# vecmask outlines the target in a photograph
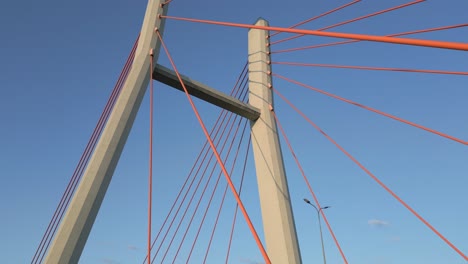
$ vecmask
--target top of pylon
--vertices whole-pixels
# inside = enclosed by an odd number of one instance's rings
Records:
[[[254,24],[256,25],[260,23],[266,23],[266,25],[268,25],[268,21],[262,17],[259,17]]]

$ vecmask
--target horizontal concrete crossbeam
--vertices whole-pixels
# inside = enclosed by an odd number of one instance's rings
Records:
[[[189,93],[190,94],[198,98],[239,115],[253,121],[257,120],[260,115],[260,111],[256,108],[237,99],[214,89],[206,85],[191,79],[185,76],[181,75],[181,77]],[[175,72],[161,65],[157,65],[153,73],[153,79],[179,90],[184,91]]]

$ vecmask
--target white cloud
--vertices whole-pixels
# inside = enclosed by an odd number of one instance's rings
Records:
[[[368,224],[371,226],[380,227],[388,226],[390,223],[387,221],[375,219],[370,219],[372,220],[368,220]]]

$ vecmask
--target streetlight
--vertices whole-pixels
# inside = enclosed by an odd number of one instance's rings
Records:
[[[303,198],[304,202],[305,202],[313,207],[317,212],[318,221],[319,225],[320,235],[321,240],[322,252],[323,256],[324,264],[326,264],[326,259],[324,247],[322,231],[320,215],[320,211],[330,208],[330,206],[321,207],[319,210],[314,204],[312,204],[309,199]]]

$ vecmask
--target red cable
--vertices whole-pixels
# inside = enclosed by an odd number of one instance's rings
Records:
[[[109,109],[111,109],[115,101],[115,96],[120,92],[122,79],[125,79],[128,72],[128,66],[133,60],[134,53],[138,42],[138,36],[137,38],[131,52],[128,57],[125,65],[114,88],[101,116],[84,151],[72,176],[50,222],[32,259],[31,263],[37,263],[42,261],[47,251],[51,241],[55,234],[56,229],[62,218],[63,214],[63,210],[67,208],[72,194],[76,188],[76,184],[81,177],[81,173],[88,161],[91,153],[94,148],[96,140],[99,136],[102,130],[102,123],[107,120]]]
[[[222,175],[221,171],[218,175],[217,179],[207,205],[198,229],[188,257],[189,259],[191,256],[191,254],[195,245],[209,210],[211,203],[216,192]],[[187,227],[181,242],[174,258],[174,262],[183,244],[187,234],[190,228],[196,213],[203,198],[205,192],[205,189],[198,201],[198,202],[191,219],[190,220]],[[237,135],[242,121],[242,119],[240,119],[237,125],[236,130],[231,140],[226,156],[224,160],[225,164],[229,158]],[[210,177],[213,175],[216,168],[215,166],[212,171]],[[208,181],[205,188],[206,189],[208,186]],[[228,138],[226,138],[225,145]],[[232,126],[231,128],[231,129],[235,126]],[[188,259],[186,263],[188,263]]]
[[[236,205],[233,218],[233,222],[232,222],[230,235],[227,253],[226,254],[226,259],[225,264],[229,263],[228,262],[231,247],[234,230],[237,216],[238,209],[238,205],[236,203]],[[248,157],[249,151],[251,144],[251,138],[249,137],[248,143],[246,151],[241,179],[239,189],[239,196],[240,194],[241,196],[244,179],[246,168]],[[207,257],[207,253],[205,256],[205,261]],[[210,246],[211,244],[211,239],[209,244]],[[226,188],[227,190],[227,185]]]
[[[249,81],[246,74],[243,79],[240,85],[243,87],[240,94],[239,93],[238,99],[243,102],[245,102],[245,100],[248,94],[249,90],[248,91],[247,86],[249,82]]]
[[[212,160],[214,156],[214,154],[212,153],[204,170],[201,177],[198,182],[186,208],[181,218],[174,234],[169,244],[168,249],[169,251],[169,248],[172,244],[179,229],[183,219],[184,219],[196,193],[205,175],[206,171],[211,163]],[[188,193],[192,186],[195,180],[195,176],[191,183],[187,192],[184,196],[179,208],[178,209],[173,219],[170,224],[168,229],[162,240],[162,241],[155,254],[152,261],[152,263],[158,254],[162,246],[162,244],[165,240],[169,231],[173,224],[177,215],[180,210],[182,205],[187,197]],[[217,144],[220,144],[219,143],[223,137],[226,126],[228,125],[233,114],[231,112],[230,115],[225,127],[219,139]],[[195,175],[199,175],[198,174],[201,168],[202,164],[201,163]],[[209,149],[208,148],[204,158],[205,159],[208,154]],[[225,116],[226,118],[228,112],[226,110],[226,114]],[[167,252],[167,250],[165,254],[166,256]],[[214,136],[217,136],[217,132],[216,135]]]
[[[468,26],[468,24],[464,23],[466,24],[460,24],[448,26],[439,27],[435,28],[426,29],[411,31],[407,32],[397,33],[389,35],[387,36],[391,37],[407,35],[415,34],[424,33],[430,32],[443,30],[450,29],[459,28]]]
[[[182,223],[182,221],[185,217],[198,189],[200,186],[201,182],[204,177],[209,166],[214,156],[214,154],[212,153],[208,162],[203,172],[202,173],[202,177],[197,184],[193,193],[177,227],[175,233],[174,233],[170,242],[168,248],[165,253],[163,259],[164,259],[168,252]],[[223,138],[227,127],[231,121],[231,119],[233,115],[230,111],[228,120],[222,131],[217,143],[216,144],[217,147]],[[174,224],[175,217],[174,217],[167,231],[165,237],[164,235],[163,242],[166,238],[167,234],[172,226],[173,222]],[[153,260],[157,255],[162,245],[163,244],[161,244],[156,252],[154,258],[153,256]],[[196,173],[197,175],[201,168],[201,164],[200,166]],[[185,200],[186,196],[184,196],[183,200],[180,206],[182,206],[182,204]],[[215,138],[217,137],[219,130],[218,128],[217,134],[216,132]],[[180,207],[175,214],[177,215],[180,209]],[[228,113],[226,111],[226,114],[224,118],[225,119]],[[237,90],[235,94],[237,94],[239,90]],[[223,145],[223,149],[224,151],[224,147]],[[210,178],[211,180],[211,176],[210,174]],[[237,115],[236,118],[237,120]],[[224,119],[223,122],[224,124]]]
[[[217,181],[215,185],[214,189],[210,197],[203,216],[198,228],[197,233],[191,247],[186,263],[189,263],[189,261],[201,230],[203,226],[205,220],[218,185],[219,181],[221,178],[222,173],[220,172],[218,175]],[[247,123],[245,121],[243,131],[241,135],[236,153],[231,167],[230,174],[232,175],[237,159],[244,136],[246,128]],[[231,142],[228,152],[228,154],[225,158],[225,163],[227,162],[230,153],[233,146],[241,124],[242,118],[239,122],[234,135]],[[215,229],[218,221],[219,215],[221,211],[222,205],[223,205],[227,189],[227,185],[222,199],[220,204],[220,208],[218,212],[218,215],[214,224],[214,229]],[[211,242],[212,236],[210,240]]]
[[[332,46],[346,44],[359,42],[362,40],[349,40],[345,41],[342,41],[330,43],[321,44],[309,46],[294,48],[279,50],[271,52],[273,54],[288,52],[303,50],[316,48]],[[433,28],[420,30],[405,32],[388,35],[385,36],[388,37],[392,37],[408,35],[421,33],[425,33],[430,32],[457,28],[464,27],[468,26],[468,24],[458,24],[456,25],[448,26]]]
[[[223,131],[221,137],[222,138],[226,130],[224,130],[228,127],[226,126]],[[182,217],[183,218],[184,218],[187,212],[188,208],[187,208]],[[175,237],[175,233],[172,239],[170,244],[172,244],[173,241]],[[177,228],[176,233],[180,227],[180,223],[181,224],[180,222]],[[190,202],[189,205],[190,207],[191,202],[193,199],[193,194]],[[230,113],[230,115],[229,120],[231,119],[232,117],[232,113]],[[206,173],[206,169],[209,167],[206,167],[204,172],[202,173],[204,174]],[[199,185],[202,182],[199,182],[198,187],[197,185],[196,190],[198,189]],[[244,80],[246,76],[246,72],[244,76],[244,77],[242,81],[244,81]],[[244,68],[245,71],[247,65],[247,63]],[[210,159],[209,163],[211,163],[211,159],[213,156]],[[229,121],[227,122],[229,123],[231,121]],[[237,96],[237,93],[239,90],[236,93]],[[166,253],[167,255],[167,250]],[[172,226],[172,223],[171,224]],[[159,249],[158,250],[159,252]]]
[[[330,43],[320,44],[308,46],[294,48],[282,49],[284,50],[271,51],[271,54],[275,54],[289,52],[304,50],[309,49],[324,47],[351,43],[360,42],[360,40],[348,40],[344,41]]]
[[[321,206],[316,195],[311,186],[309,181],[306,176],[304,171],[299,161],[283,128],[279,120],[274,111],[272,109],[272,113],[280,130],[285,141],[303,177],[304,181],[305,181],[312,196],[318,208],[321,208]],[[335,235],[333,231],[323,210],[319,210],[326,224],[329,231],[332,236],[337,247],[343,259],[344,263],[348,264],[348,262]]]
[[[220,172],[213,192],[209,202],[201,223],[197,232],[197,234],[192,245],[192,247],[188,257],[187,262],[187,264],[189,260],[198,237],[200,231],[207,213],[209,207],[211,203],[214,193],[216,190],[221,174],[221,172]],[[232,145],[234,142],[235,136],[237,135],[239,127],[241,120],[240,120],[234,136],[228,151],[228,156],[227,154],[226,161],[229,156],[230,150],[231,152]],[[247,82],[246,82],[241,90],[241,98],[244,91],[247,91],[246,86]],[[245,74],[243,79],[241,82],[242,84],[246,76],[246,74]],[[237,152],[234,160],[234,164],[237,157]],[[244,133],[243,132],[241,139],[241,141],[244,135]],[[180,246],[179,248],[176,255],[177,255],[180,249]],[[247,92],[244,96],[244,100],[247,94]],[[222,152],[224,148],[224,144],[223,147],[221,151]],[[211,173],[215,172],[214,171],[214,167],[213,170]],[[227,186],[226,184],[226,188],[227,190]],[[232,126],[231,129],[229,130],[232,130]],[[224,142],[227,142],[227,138],[226,141]],[[243,68],[246,69],[246,68],[247,67]],[[230,133],[231,132],[227,133],[230,134]],[[245,131],[245,126],[244,129]],[[200,200],[201,202],[201,197]],[[198,204],[197,207],[198,209]]]
[[[153,74],[154,69],[153,64],[154,57],[153,50],[151,50],[150,57],[150,115],[149,120],[150,118],[149,137],[149,177],[148,175],[149,180],[148,201],[148,232],[147,251],[147,255],[151,257],[151,249],[152,249],[151,245],[152,239],[151,240],[152,208],[152,186],[153,170],[152,168],[153,162],[153,115],[154,99]],[[147,258],[147,264],[151,264],[150,258]]]
[[[276,31],[300,34],[339,38],[362,40],[366,41],[388,43],[406,45],[427,47],[447,49],[460,50],[468,51],[468,44],[466,43],[428,40],[403,38],[397,38],[382,36],[359,34],[320,31],[300,29],[293,29],[278,27],[255,25],[236,23],[207,20],[196,19],[161,15],[162,18],[199,23],[232,27]]]
[[[193,221],[195,214],[198,210],[198,208],[204,195],[215,170],[216,166],[214,166],[211,172],[208,180],[203,190],[195,209],[189,222],[185,232],[174,257],[173,262],[175,261],[184,241],[186,236]],[[221,153],[223,152],[229,137],[230,137],[233,128],[236,121],[239,116],[236,115],[234,120],[232,123],[227,135],[226,139],[225,139],[220,152]],[[236,130],[226,156],[225,161],[226,162],[230,155],[235,138],[238,132],[241,120],[240,119]],[[207,210],[208,210],[217,187],[220,179],[221,172],[218,177],[215,185],[214,190],[209,201]],[[207,212],[206,210],[202,221],[202,225],[206,216]],[[228,127],[226,126],[222,133],[221,138],[223,137],[225,130]],[[199,228],[196,238],[198,237],[200,230]],[[174,239],[176,234],[174,234],[173,239]],[[166,255],[164,255],[163,260],[164,260]],[[164,253],[167,254],[168,250]],[[190,204],[187,206],[190,206],[191,202],[190,200]],[[177,229],[178,230],[180,223]],[[244,87],[243,89],[245,89],[245,85]],[[232,113],[231,115],[230,117],[232,117]],[[185,212],[184,215],[185,217]],[[172,240],[171,243],[172,245]]]
[[[417,0],[409,3],[408,3],[391,8],[380,11],[370,14],[353,19],[345,21],[329,26],[319,29],[316,30],[318,31],[322,31],[326,30],[340,26],[351,23],[371,17],[375,16],[392,11],[416,4],[426,1],[427,0]],[[273,42],[270,45],[276,44],[304,36],[306,35],[302,34],[301,35],[297,35],[293,36]]]
[[[215,222],[213,226],[209,241],[207,248],[205,252],[205,255],[203,263],[207,263],[206,262],[211,246],[217,226],[220,216],[228,190],[228,186],[226,183],[222,199],[218,209],[218,211]],[[244,136],[246,129],[247,121],[244,126],[243,131],[241,136],[233,163],[231,169],[231,176],[233,172],[236,164],[238,155],[244,138]]]
[[[464,141],[455,137],[449,135],[427,127],[420,125],[404,119],[398,117],[384,112],[358,103],[330,93],[313,87],[291,79],[285,77],[274,73],[271,74],[274,76],[280,78],[289,82],[306,88],[311,90],[342,101],[356,106],[370,111],[381,115],[395,120],[412,126],[423,130],[440,136],[454,141],[460,143],[464,145],[468,145],[468,141]]]
[[[257,233],[239,196],[234,186],[226,169],[216,148],[206,128],[196,107],[193,102],[191,97],[187,90],[183,81],[180,76],[176,67],[158,30],[156,32],[158,35],[162,45],[181,84],[185,92],[191,106],[196,116],[205,135],[209,142],[211,147],[222,170],[224,175],[230,186],[231,190],[234,195],[236,200],[240,207],[245,219],[254,238],[261,252],[263,257],[267,264],[272,264],[261,241]]]
[[[417,0],[411,2],[394,7],[380,11],[370,14],[353,19],[335,24],[324,28],[320,30],[325,30],[337,27],[343,25],[358,21],[364,19],[382,14],[392,11],[400,9],[406,7],[426,1],[427,0]]]
[[[179,244],[179,248],[178,248],[175,256],[176,258],[178,254],[183,243],[192,223],[199,206],[203,198],[205,193],[214,173],[217,166],[216,162],[211,171],[207,182],[206,183],[199,199],[196,206],[191,218],[188,224],[185,232],[182,239],[181,243]],[[230,128],[225,139],[224,140],[221,148],[220,153],[223,153],[229,138],[231,135],[232,130],[239,116],[236,115],[235,118],[231,124]],[[229,157],[232,147],[233,142],[232,142],[227,152],[226,159],[225,157],[225,161],[226,163],[228,157]],[[215,186],[213,193],[213,195],[219,182],[220,177],[218,177]],[[240,122],[239,121],[238,127],[235,133],[233,140],[234,140],[239,128],[240,124]]]
[[[193,171],[202,155],[203,154],[208,143],[206,142],[199,154],[193,166],[178,194],[175,200],[172,205],[172,206],[163,223],[151,246],[151,248],[153,248],[163,229],[167,222],[167,221],[179,199],[181,194],[189,180],[192,175]],[[148,258],[147,254],[143,262],[144,264]],[[204,159],[203,159],[201,164],[205,163],[204,162]],[[221,116],[221,114],[218,118],[218,121]],[[174,217],[174,219],[177,215],[177,212]],[[205,156],[205,158],[207,154],[206,152]],[[215,128],[214,126],[213,129]]]
[[[327,134],[316,124],[312,121],[302,112],[283,96],[278,93],[278,91],[274,90],[280,97],[298,113],[309,123],[318,131],[328,139],[332,143],[357,165],[376,182],[383,188],[400,203],[422,222],[438,236],[448,245],[453,249],[461,256],[463,257],[465,261],[468,261],[468,257],[460,250],[454,245],[438,231],[427,221],[421,216],[411,207],[398,196],[388,187],[373,174],[348,152],[342,147],[333,139]]]
[[[194,164],[178,194],[175,200],[160,229],[151,246],[153,248],[159,236],[167,222],[167,221],[179,199],[181,194],[189,180],[198,162],[202,155],[205,151],[205,149],[209,142],[205,142],[205,144],[199,154]],[[182,204],[185,200],[185,198],[187,195],[196,177],[196,174],[188,188],[187,192],[184,197],[181,203]],[[200,166],[203,164],[208,153],[208,149],[204,157],[201,162]],[[213,132],[216,127],[217,124],[220,119],[221,115],[220,114],[212,131]],[[173,222],[178,213],[180,209],[180,205],[172,221]],[[148,255],[146,255],[146,257],[143,262],[144,263],[148,257]],[[172,223],[169,228],[169,230],[172,225]],[[167,235],[168,230],[165,234]]]
[[[189,191],[195,180],[195,177],[191,183],[188,190],[183,199],[176,213],[171,222],[167,231],[163,238],[163,242],[165,240],[169,231],[172,226],[179,211],[187,196]],[[219,144],[233,115],[233,113],[229,113],[229,118],[223,130],[217,144]],[[221,112],[225,114],[221,124],[213,137],[216,139],[221,127],[225,120],[228,112],[224,110]],[[196,191],[197,191],[202,180],[201,178],[192,196],[188,206],[190,205],[192,201]],[[187,212],[188,208],[187,207],[181,219],[177,228],[176,229],[176,234],[180,226],[182,220],[185,216]],[[208,162],[202,175],[204,175],[213,157],[213,152]],[[241,74],[244,75],[243,80],[245,79],[246,75],[247,64],[246,64]],[[208,153],[208,151],[204,157],[202,163],[197,170],[196,174],[197,176],[205,159]],[[161,249],[162,243],[161,243],[156,252],[153,258],[153,262],[156,257],[160,249]],[[232,89],[235,90],[234,96],[236,96],[241,89]],[[170,245],[171,245],[175,237],[175,233],[171,240]]]
[[[153,248],[162,231],[178,201],[183,190],[187,184],[197,164],[204,152],[207,145],[208,145],[208,141],[206,141],[199,154],[187,177],[176,198],[172,205],[170,210],[162,224],[160,229],[153,242],[151,246]],[[222,116],[226,117],[227,111],[223,109],[220,113],[210,133],[210,136],[214,134],[217,127],[218,127],[217,131],[219,131],[222,125],[218,126],[219,121],[220,121]],[[248,64],[246,63],[233,88],[230,93],[230,95],[237,94],[239,90],[237,85],[242,76],[245,78],[246,73],[245,72]],[[143,262],[144,263],[148,257],[147,254]],[[204,158],[201,164],[203,164],[205,159]],[[224,124],[224,118],[222,122]],[[208,153],[206,153],[205,156],[206,157]]]
[[[317,67],[334,68],[355,69],[366,70],[389,71],[409,72],[420,73],[442,74],[457,75],[468,75],[468,72],[451,71],[435,70],[414,69],[394,68],[379,67],[357,66],[342,65],[324,64],[301,63],[293,62],[271,62],[272,64],[285,65],[294,66]]]
[[[110,102],[109,106],[104,110],[101,116],[90,140],[87,144],[91,147],[86,149],[82,157],[84,157],[83,162],[79,163],[76,170],[77,174],[72,177],[72,183],[71,188],[65,198],[65,202],[61,205],[59,210],[60,214],[54,221],[55,227],[51,233],[51,237],[46,246],[46,250],[48,249],[63,217],[77,187],[79,182],[83,175],[85,169],[98,140],[110,115],[110,113],[123,86],[124,81],[125,81],[132,63],[134,55],[130,54],[131,60],[128,66],[125,70],[123,78],[117,83],[115,88],[111,95],[108,104]],[[40,264],[45,256],[46,251],[44,251],[44,254],[39,262]],[[136,46],[134,46],[134,47],[136,51]]]
[[[239,189],[239,197],[241,194],[243,181],[244,179],[246,164],[251,141],[251,140],[250,136],[249,138],[246,157],[244,162],[244,166],[241,178],[241,181]],[[237,214],[238,208],[238,204],[236,204],[236,207],[232,226],[228,248],[226,259],[226,263],[229,256],[230,247],[231,245],[233,232],[234,230],[234,226]],[[216,223],[214,226],[208,245],[205,255],[204,259],[204,263],[206,262],[213,238],[216,227],[218,220],[218,218],[216,219]],[[223,203],[229,186],[226,184],[225,190],[223,196],[222,202],[218,212],[218,217],[220,213],[222,204]],[[244,101],[248,93],[247,93],[243,96],[242,101]],[[247,83],[247,81],[244,85],[244,89],[246,87]]]
[[[313,17],[301,22],[289,27],[290,28],[295,28],[299,26],[310,22],[319,18],[323,17],[332,13],[340,10],[357,3],[361,1],[362,0],[356,0],[341,6],[329,11],[317,16]],[[281,33],[282,32],[276,32],[272,34],[268,37],[272,37],[277,35]],[[273,44],[272,42],[271,44]]]
[[[241,84],[246,77],[247,75],[247,69],[248,63],[247,61],[244,65],[244,66],[241,73],[238,77],[232,91],[231,91],[230,95],[233,96],[237,96],[237,94],[244,88],[240,89],[241,85],[238,85],[240,81]],[[225,111],[224,108],[223,111]],[[234,92],[235,89],[235,94]]]
[[[213,157],[213,155],[211,155],[209,162],[205,168],[205,169],[202,174],[202,177],[198,183],[194,192],[180,221],[178,225],[174,234],[173,235],[168,247],[165,252],[163,257],[161,261],[161,263],[163,263],[165,258],[167,255],[178,232],[184,218],[188,211],[190,206],[192,203],[196,193],[204,177]],[[208,185],[212,178],[214,171],[216,168],[217,164],[215,163],[212,168],[212,170],[210,174],[203,190],[202,191],[201,197],[199,201],[193,214],[196,212],[199,205],[201,201],[208,186]],[[236,114],[234,121],[230,123],[230,120],[234,113],[230,113],[230,117],[227,123],[231,124],[230,129],[225,140],[223,142],[221,153],[223,152],[227,141],[228,136],[229,137],[235,122],[238,117]],[[223,131],[221,135],[217,145],[220,143],[223,138],[224,134],[226,130],[227,126],[226,126]],[[193,219],[193,215],[189,223],[189,227]],[[187,232],[187,230],[184,235],[183,239],[183,241]]]
[[[70,202],[87,165],[88,162],[99,138],[112,109],[116,101],[116,99],[121,90],[123,84],[123,80],[114,92],[111,95],[111,103],[108,108],[104,110],[103,115],[102,114],[103,119],[100,118],[95,130],[98,133],[93,134],[88,144],[91,143],[90,147],[84,153],[82,157],[84,157],[83,162],[79,163],[77,167],[77,174],[72,177],[72,183],[71,188],[65,198],[65,202],[61,206],[59,211],[61,211],[59,216],[53,221],[55,226],[51,234],[50,239],[46,246],[46,250],[49,247],[53,237],[55,234]],[[39,262],[42,262],[46,252],[44,254]],[[128,71],[125,74],[124,79],[127,77]],[[127,68],[130,69],[130,67]]]

